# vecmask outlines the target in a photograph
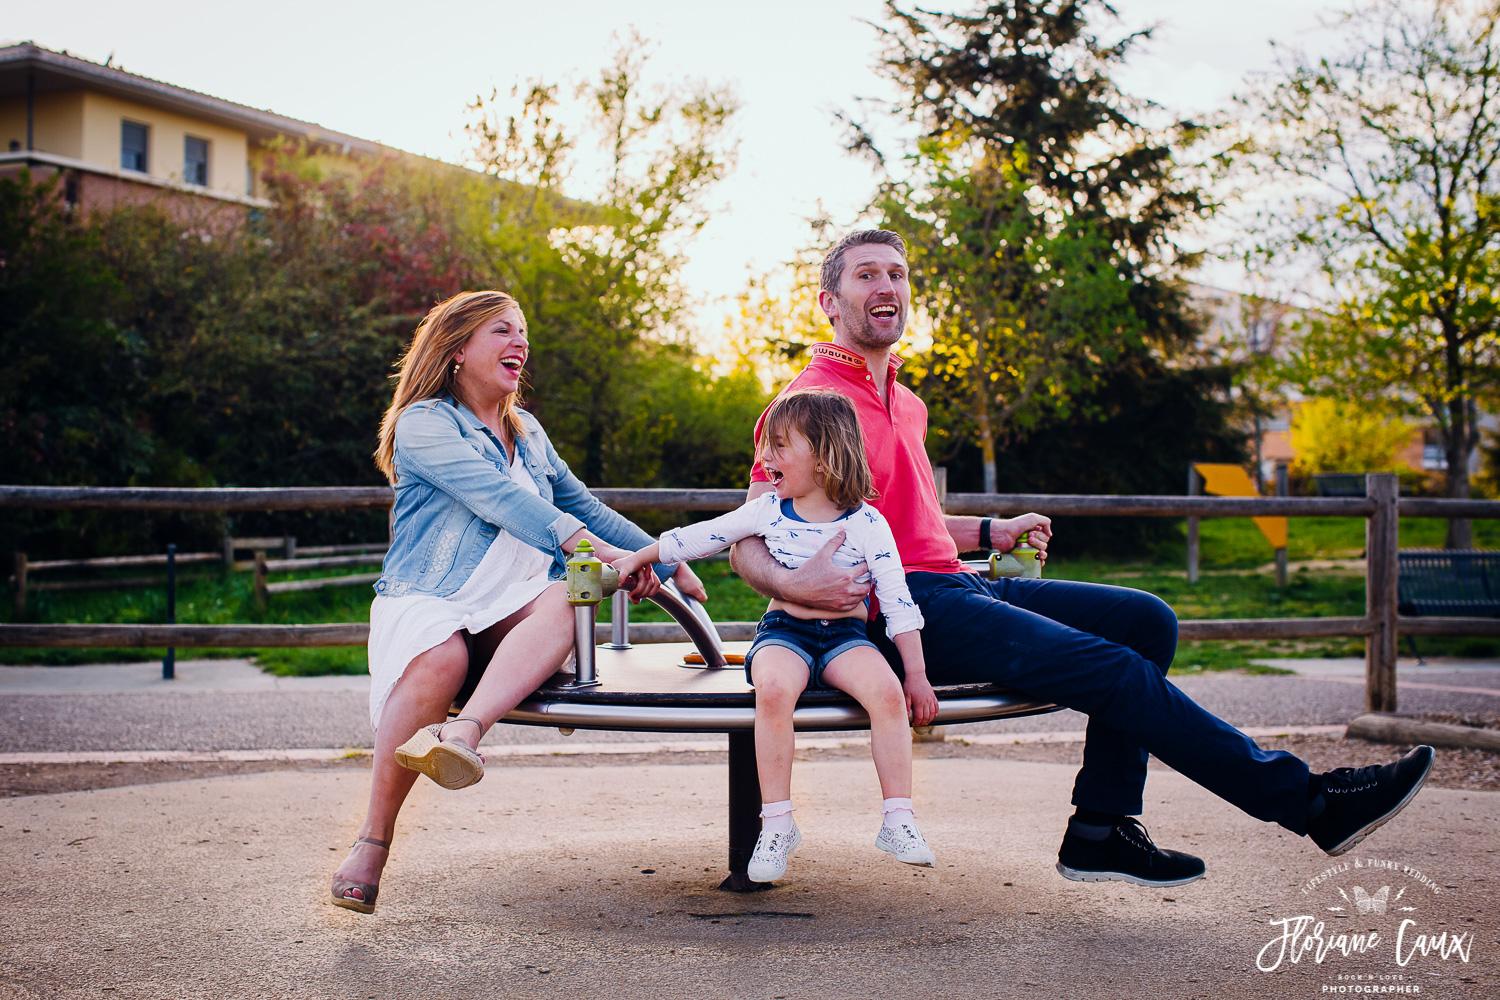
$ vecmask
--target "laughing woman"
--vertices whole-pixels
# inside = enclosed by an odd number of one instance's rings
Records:
[[[585,539],[605,561],[652,543],[650,536],[593,497],[560,459],[537,420],[517,405],[529,348],[525,318],[515,300],[501,291],[464,292],[435,306],[422,321],[402,362],[395,397],[382,422],[376,462],[395,487],[392,539],[372,605],[369,650],[371,720],[376,739],[370,801],[357,841],[332,880],[332,903],[361,912],[372,913],[399,810],[420,771],[449,789],[474,784],[484,773],[477,747],[486,731],[564,664],[573,647],[573,614],[562,582],[566,557]],[[633,598],[649,596],[673,573],[680,589],[702,601],[703,587],[686,566],[654,566],[633,576]],[[444,723],[449,705],[466,692],[464,716]]]

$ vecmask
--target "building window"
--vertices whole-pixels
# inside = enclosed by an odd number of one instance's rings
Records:
[[[123,120],[122,124],[121,153],[121,169],[148,173],[148,126]]]
[[[208,185],[208,140],[189,136],[185,140],[183,179],[186,183],[202,186]]]

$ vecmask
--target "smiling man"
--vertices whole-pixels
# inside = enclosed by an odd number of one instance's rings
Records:
[[[1201,878],[1206,868],[1197,857],[1156,847],[1139,821],[1149,753],[1244,811],[1312,839],[1330,855],[1342,854],[1401,810],[1416,794],[1432,765],[1432,749],[1421,746],[1393,764],[1312,775],[1304,762],[1289,753],[1264,751],[1242,733],[1207,712],[1165,679],[1178,640],[1176,616],[1162,600],[1137,590],[1065,581],[1017,578],[989,581],[964,567],[958,552],[995,548],[1006,552],[1028,536],[1045,559],[1051,520],[1033,512],[1009,520],[943,515],[925,450],[926,406],[895,378],[901,361],[890,353],[904,333],[911,293],[904,243],[896,233],[874,230],[853,233],[838,243],[821,264],[819,301],[834,330],[833,342],[814,347],[810,363],[784,389],[834,389],[854,401],[879,497],[872,501],[892,527],[912,595],[926,621],[921,644],[933,685],[992,682],[1090,715],[1083,763],[1073,790],[1074,813],[1063,836],[1056,870],[1075,881],[1124,881],[1147,886],[1176,886]],[[818,555],[795,571],[780,566],[758,538],[740,542],[734,552],[734,567],[753,588],[765,595],[815,608],[848,611],[866,599],[863,565],[841,570],[830,557],[843,539],[836,535]],[[900,662],[878,616],[867,632],[898,671]],[[772,488],[757,462],[748,495],[753,499]]]

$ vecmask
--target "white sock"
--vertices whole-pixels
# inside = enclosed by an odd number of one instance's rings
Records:
[[[791,814],[795,810],[790,799],[778,802],[764,803],[760,815],[762,819],[762,829],[769,832],[778,833],[790,832],[793,826],[793,819]]]
[[[909,823],[914,825],[915,819],[912,798],[887,798],[883,800],[882,817],[884,826],[894,828],[903,823]]]

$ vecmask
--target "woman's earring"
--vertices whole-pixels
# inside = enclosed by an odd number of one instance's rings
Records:
[[[455,378],[459,374],[461,366],[460,362],[455,361],[452,368],[452,374]]]

